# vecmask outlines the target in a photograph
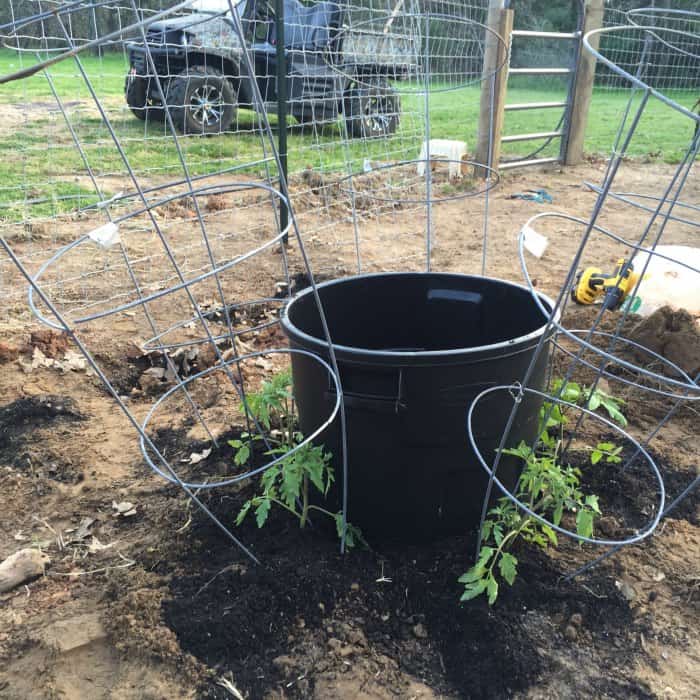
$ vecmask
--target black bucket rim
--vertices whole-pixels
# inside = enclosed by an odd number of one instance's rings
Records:
[[[380,350],[343,345],[330,341],[334,351],[359,360],[363,357],[396,361],[425,360],[471,356],[505,350],[524,345],[541,337],[550,325],[553,333],[562,313],[558,308],[554,317],[545,317],[543,325],[526,334],[496,343],[471,347],[441,350],[411,351]],[[488,277],[463,273],[439,272],[383,272],[381,273],[366,273],[344,277],[316,284],[317,290],[354,281],[379,277],[408,277],[431,276],[447,278],[486,280],[515,288],[527,294],[534,304],[532,297],[532,290],[522,284],[494,277]],[[293,324],[289,317],[289,311],[293,305],[315,291],[311,286],[306,288],[291,298],[283,308],[280,320],[282,329],[288,337],[323,350],[327,351],[329,346],[328,340],[310,335]],[[547,295],[537,292],[544,304],[554,310],[555,302]]]

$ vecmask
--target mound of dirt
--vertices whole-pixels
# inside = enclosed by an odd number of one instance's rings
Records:
[[[700,333],[694,318],[685,310],[674,310],[667,306],[663,306],[639,322],[632,330],[630,335],[631,339],[667,359],[675,364],[693,377],[700,371]],[[641,360],[648,359],[640,356]]]
[[[460,607],[458,577],[466,568],[474,543],[472,537],[447,539],[428,547],[385,545],[378,551],[357,550],[341,557],[336,543],[317,530],[303,533],[279,513],[273,513],[266,528],[259,531],[253,523],[244,523],[242,536],[265,564],[257,567],[223,544],[209,523],[195,516],[195,547],[188,550],[171,581],[171,596],[163,601],[163,616],[185,653],[190,653],[210,668],[230,673],[242,694],[249,699],[290,698],[349,698],[442,697],[522,697],[563,662],[560,656],[541,652],[554,638],[563,656],[609,649],[621,663],[606,678],[582,668],[578,671],[594,696],[652,698],[649,688],[630,677],[624,668],[636,651],[640,632],[649,633],[640,620],[635,620],[627,603],[612,591],[605,578],[588,580],[588,588],[566,584],[551,586],[561,573],[545,556],[533,550],[519,550],[519,578],[493,609],[483,599]],[[563,635],[567,620],[574,614],[586,621],[575,644]],[[235,496],[227,495],[221,517],[236,513]],[[211,688],[203,698],[221,700],[229,696],[219,688]],[[219,511],[224,505],[216,498],[207,505]],[[624,688],[610,688],[613,676]]]
[[[0,407],[0,465],[10,465],[24,473],[29,473],[37,478],[46,476],[49,480],[75,484],[83,479],[82,471],[67,457],[52,448],[47,441],[42,439],[46,431],[57,431],[62,429],[58,424],[65,421],[82,421],[86,418],[80,411],[75,401],[69,397],[53,395],[43,395],[35,397],[22,398]]]

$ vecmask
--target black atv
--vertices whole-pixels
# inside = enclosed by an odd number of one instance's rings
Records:
[[[286,57],[288,70],[288,110],[300,123],[333,121],[343,114],[349,135],[360,138],[383,137],[393,134],[399,125],[400,101],[390,81],[406,78],[413,50],[405,39],[392,41],[387,52],[387,36],[378,32],[348,33],[343,30],[344,10],[334,2],[319,2],[307,7],[297,0],[284,0]],[[256,109],[250,76],[242,59],[242,50],[230,13],[221,9],[221,0],[201,0],[205,10],[150,24],[146,36],[149,52],[142,43],[128,43],[130,70],[125,81],[125,98],[134,115],[140,119],[164,120],[164,99],[176,127],[184,133],[213,134],[229,131],[234,125],[237,107]],[[275,113],[277,105],[276,81],[277,53],[274,3],[269,0],[241,0],[234,6],[241,19],[245,40],[254,55],[255,78],[267,111]]]

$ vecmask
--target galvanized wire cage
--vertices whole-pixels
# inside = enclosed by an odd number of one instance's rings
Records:
[[[650,337],[629,339],[631,313],[642,307],[650,279],[672,280],[680,275],[691,289],[698,286],[700,267],[696,261],[685,257],[694,249],[669,247],[663,244],[697,241],[696,194],[690,177],[700,146],[700,118],[689,103],[698,84],[698,38],[693,14],[647,12],[631,13],[634,24],[609,27],[587,34],[583,44],[599,61],[599,74],[607,74],[626,87],[629,101],[618,122],[614,146],[601,183],[588,185],[598,196],[589,220],[558,213],[536,214],[522,228],[519,241],[522,270],[534,298],[538,298],[532,268],[540,265],[536,259],[542,255],[542,243],[549,236],[570,236],[579,243],[573,259],[560,282],[562,288],[553,311],[538,303],[556,332],[554,344],[560,354],[559,369],[562,375],[542,397],[548,405],[543,420],[546,424],[553,412],[566,408],[570,419],[563,429],[562,458],[566,458],[583,436],[600,434],[590,423],[599,420],[590,410],[595,389],[601,386],[627,387],[636,400],[663,397],[663,409],[658,421],[641,428],[636,439],[607,420],[607,434],[617,431],[630,445],[627,458],[621,461],[622,474],[636,468],[635,475],[643,473],[637,461],[644,460],[653,478],[639,481],[639,488],[647,490],[656,505],[650,507],[653,517],[644,527],[641,522],[628,526],[629,537],[619,542],[597,541],[612,548],[567,576],[573,578],[625,546],[652,534],[657,524],[697,487],[698,477],[672,494],[665,494],[664,475],[646,449],[676,414],[700,398],[697,370],[692,359],[677,364],[670,353],[652,345]],[[678,163],[661,174],[650,189],[639,192],[617,190],[630,144],[645,137],[640,125],[656,109],[678,122],[685,145]],[[618,277],[592,315],[594,323],[585,329],[569,328],[566,322],[566,310],[572,306],[572,289],[580,279],[577,275],[589,261],[599,262],[601,242],[614,243],[619,258]],[[479,457],[493,485],[522,511],[532,516],[531,508],[498,481],[497,472],[503,449],[510,447],[509,431],[523,397],[535,391],[528,386],[537,356],[546,349],[543,339],[521,384],[484,391],[510,391],[514,399],[511,415],[495,458]],[[580,407],[566,400],[569,381],[586,382],[587,397]],[[630,213],[624,230],[612,230],[605,221],[609,210],[622,207]],[[626,279],[633,279],[625,305],[621,306],[613,300]],[[593,544],[593,540],[573,531],[565,533],[582,543]],[[564,528],[538,514],[537,519],[564,534]],[[654,18],[653,26],[638,25],[639,17]],[[491,487],[483,506],[482,523],[486,518]],[[541,435],[532,445],[533,455],[542,441]],[[470,422],[469,437],[476,444]],[[478,411],[478,399],[469,412]]]
[[[434,14],[392,2],[311,7],[287,2],[284,24],[277,22],[270,3],[249,13],[246,3],[182,2],[145,9],[137,2],[16,3],[11,21],[1,28],[10,60],[0,83],[24,94],[26,101],[13,106],[22,161],[9,164],[0,193],[8,213],[0,225],[4,250],[3,283],[20,292],[20,280],[29,282],[29,305],[39,322],[69,334],[138,432],[144,457],[155,472],[183,489],[251,557],[256,558],[196,495],[202,490],[235,484],[261,473],[310,444],[332,420],[344,427],[343,392],[320,299],[315,299],[331,361],[318,359],[336,396],[325,417],[287,452],[251,469],[205,458],[230,440],[232,423],[269,446],[270,427],[259,424],[246,399],[268,373],[285,369],[296,350],[287,348],[278,327],[283,302],[304,284],[315,288],[314,273],[320,270],[339,276],[368,269],[430,269],[434,234],[430,209],[437,201],[471,197],[487,237],[488,191],[498,182],[495,175],[476,181],[473,156],[432,153],[431,123],[443,107],[430,105],[433,94],[445,89],[465,91],[461,107],[474,106],[450,126],[450,134],[475,144],[479,97],[484,49],[489,30],[469,16],[472,8],[448,2],[443,9],[459,14]],[[396,255],[390,249],[397,209],[420,212],[414,219],[415,250]],[[141,373],[136,383],[100,351],[107,344],[130,350]],[[343,548],[346,535],[346,457],[341,453],[334,461],[342,491],[339,531]],[[369,38],[380,48],[389,39],[406,61],[388,70],[397,53],[361,57]],[[425,27],[451,27],[454,37],[429,43],[421,33]],[[361,69],[369,59],[382,76],[378,94]],[[279,58],[287,62],[286,98],[279,90]],[[174,432],[182,437],[174,455],[164,449],[164,439]],[[286,55],[280,58],[278,37],[284,28]],[[330,56],[343,43],[343,67]],[[459,60],[459,71],[447,71],[451,59]],[[444,172],[432,174],[438,156]],[[143,403],[153,405],[141,416]]]

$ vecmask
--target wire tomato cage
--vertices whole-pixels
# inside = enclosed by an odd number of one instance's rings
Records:
[[[260,84],[270,79],[254,61],[250,21],[257,31],[264,18],[242,16],[236,3],[196,21],[216,46],[233,47],[244,73],[250,76],[251,101],[244,141],[232,133],[245,124],[215,71],[203,72],[202,66],[159,67],[159,51],[183,52],[182,32],[168,32],[169,21],[193,29],[185,22],[198,3],[188,0],[154,10],[142,8],[138,0],[19,3],[11,0],[12,21],[0,27],[3,44],[17,59],[0,83],[14,85],[29,103],[34,90],[47,92],[53,100],[45,115],[22,111],[23,160],[14,166],[17,182],[4,194],[17,217],[0,230],[0,242],[17,276],[27,282],[29,307],[40,324],[68,334],[137,433],[144,460],[159,477],[181,489],[251,560],[255,555],[212,510],[201,494],[254,478],[317,439],[332,422],[339,422],[344,454],[335,455],[342,506],[341,551],[345,548],[347,525],[347,441],[342,384],[307,242],[310,215],[294,206],[309,193],[298,191],[309,172],[288,170],[278,143],[269,115],[272,107]],[[431,153],[431,96],[451,92],[478,104],[478,86],[495,78],[483,72],[485,50],[503,39],[471,16],[475,8],[452,2],[448,13],[430,13],[414,1],[397,14],[396,3],[376,2],[359,9],[340,2],[348,20],[334,35],[351,60],[333,58],[333,44],[320,48],[301,16],[288,18],[290,36],[306,43],[296,55],[306,67],[326,63],[343,89],[343,119],[311,111],[312,153],[330,178],[320,187],[324,195],[336,188],[356,231],[351,243],[359,274],[366,264],[382,265],[363,251],[359,229],[368,210],[380,217],[388,205],[426,209],[424,268],[431,269],[434,228],[430,213],[433,203],[470,198],[482,201],[484,250],[488,234],[488,192],[499,182],[497,173],[463,152],[455,156]],[[269,432],[252,413],[247,399],[268,371],[283,369],[294,354],[309,355],[322,366],[335,398],[322,421],[288,452],[255,467],[226,464],[221,452],[238,413],[248,432],[269,447]],[[329,359],[287,346],[279,331],[279,312],[295,290],[300,275],[311,288]],[[216,131],[203,122],[199,133],[182,116],[190,104],[173,101],[193,75],[207,88],[219,86],[218,114],[235,112],[233,126]],[[370,40],[374,43],[373,62],[390,63],[380,52],[400,49],[407,60],[378,82],[359,70]],[[44,226],[39,213],[52,224],[52,246],[27,254],[19,229]],[[127,103],[114,93],[115,71],[127,69],[135,46],[140,52],[139,67],[117,75]],[[137,370],[120,366],[103,348],[134,353]],[[147,81],[142,105],[133,103],[135,80]],[[303,122],[305,105],[289,101],[292,116]],[[336,129],[340,137],[330,145],[324,133]],[[451,175],[433,174],[436,163]],[[175,452],[165,438],[177,435]],[[410,256],[393,261],[403,267]],[[472,175],[481,168],[484,182]]]
[[[693,406],[700,397],[698,368],[680,365],[642,341],[627,337],[634,300],[645,295],[645,284],[659,264],[667,267],[670,277],[682,275],[697,287],[700,267],[665,243],[697,240],[697,207],[688,184],[700,144],[700,116],[689,106],[678,101],[698,85],[700,46],[696,14],[650,8],[629,12],[627,26],[615,26],[594,31],[584,36],[584,48],[628,90],[628,97],[601,184],[585,183],[597,199],[588,220],[562,213],[546,213],[533,216],[520,230],[518,248],[523,276],[552,333],[552,347],[563,357],[563,378],[555,382],[551,375],[547,392],[529,386],[538,357],[548,351],[546,331],[520,384],[490,388],[476,398],[469,411],[467,432],[481,464],[490,477],[483,505],[480,533],[486,518],[494,483],[499,492],[520,510],[560,533],[589,544],[604,547],[608,550],[566,576],[567,580],[584,573],[612,554],[653,534],[658,524],[698,487],[698,477],[667,499],[664,477],[647,446],[684,406]],[[559,527],[533,510],[497,478],[503,450],[512,447],[508,437],[524,395],[538,398],[546,404],[541,424],[545,426],[555,409],[577,414],[573,425],[566,423],[562,460],[569,456],[573,446],[597,425],[627,443],[620,467],[605,467],[626,472],[641,458],[652,480],[637,485],[655,501],[647,524],[638,524],[630,536],[618,540],[581,537],[578,533]],[[594,323],[585,329],[568,327],[566,311],[578,273],[585,261],[609,258],[611,245],[620,255],[623,273],[632,269],[639,275],[627,301],[618,312],[610,312],[605,304],[593,308]],[[654,109],[673,114],[688,138],[677,164],[660,173],[651,190],[631,191],[624,185],[624,160],[634,138],[644,139],[648,113]],[[666,400],[667,406],[658,421],[638,440],[615,423],[589,410],[596,389],[608,382],[617,383],[640,396]],[[530,255],[542,258],[543,248],[536,244],[550,228],[578,243],[570,265],[563,268],[561,289],[553,309],[545,308],[538,297]],[[472,415],[487,394],[508,391],[515,399],[494,458],[480,453],[472,428]],[[568,385],[580,376],[585,376],[590,384],[582,406],[566,400]],[[623,207],[631,214],[624,232],[612,230],[606,223],[607,213],[615,207]],[[668,66],[674,66],[673,89],[668,91]],[[534,452],[540,443],[541,435],[530,446]]]
[[[242,309],[282,303],[270,295],[240,302],[247,278],[264,257],[266,268],[278,267],[274,279],[282,279],[291,290],[285,240],[294,236],[300,263],[314,291],[315,282],[289,200],[264,102],[255,82],[251,81],[260,119],[260,155],[235,168],[201,174],[193,173],[183,137],[176,130],[170,108],[162,114],[175,156],[173,176],[158,183],[138,172],[130,143],[122,138],[123,130],[85,64],[87,51],[121,45],[125,39],[141,40],[147,61],[153,64],[152,46],[146,39],[146,29],[155,21],[175,17],[194,3],[182,2],[144,17],[136,3],[76,2],[50,8],[2,27],[6,45],[36,60],[29,65],[0,79],[3,83],[43,76],[50,84],[67,134],[79,156],[85,179],[91,183],[98,198],[97,204],[82,212],[78,228],[91,228],[55,252],[31,274],[4,237],[1,245],[29,285],[29,305],[38,320],[53,329],[67,332],[139,434],[142,453],[154,472],[181,488],[249,558],[258,559],[194,492],[247,479],[270,466],[244,471],[229,479],[210,479],[205,483],[183,476],[164,454],[150,428],[162,409],[178,404],[166,420],[196,426],[202,436],[218,447],[217,432],[197,386],[216,378],[217,384],[226,384],[229,410],[239,405],[251,430],[264,436],[264,430],[247,405],[246,365],[264,358],[266,362],[300,351],[255,342],[261,331],[279,322],[272,310],[263,321],[241,324],[235,319]],[[111,380],[99,357],[88,346],[92,333],[119,334],[116,329],[126,316],[146,337],[143,353],[159,356],[170,385],[142,421],[136,417],[128,396]],[[51,76],[51,68],[71,60],[98,116],[100,132],[107,137],[102,145],[118,156],[127,191],[107,198],[79,116],[69,113]],[[292,449],[292,453],[312,441],[337,414],[343,414],[342,393],[330,338],[326,332],[331,363],[321,360],[339,397],[326,422]],[[210,366],[183,369],[173,350],[209,349]],[[230,7],[233,28],[241,48],[241,60],[254,75],[253,63],[238,14]],[[98,23],[98,11],[119,9],[120,27],[114,31]],[[257,180],[241,172],[263,163],[262,178]],[[281,226],[279,214],[282,205],[289,213],[289,224]],[[154,79],[165,104],[165,88],[154,70]],[[88,38],[82,35],[86,19],[90,21]],[[317,295],[319,318],[325,318]],[[175,210],[184,210],[177,216],[167,216]],[[230,216],[222,221],[221,210]]]

